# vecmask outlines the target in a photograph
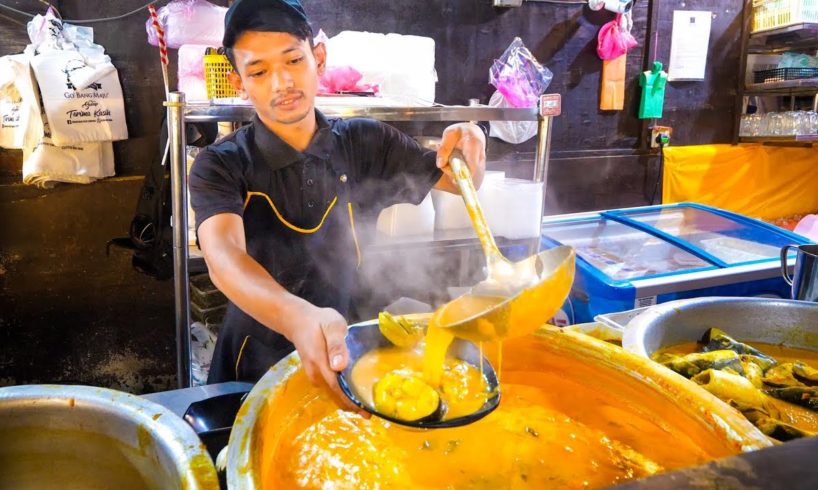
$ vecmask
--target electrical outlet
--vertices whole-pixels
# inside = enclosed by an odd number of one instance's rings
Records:
[[[661,146],[669,146],[672,133],[672,128],[668,126],[652,126],[651,128],[650,148],[658,148]]]

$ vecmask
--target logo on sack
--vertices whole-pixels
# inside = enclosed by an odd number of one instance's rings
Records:
[[[94,98],[103,99],[108,98],[108,93],[99,93],[103,85],[99,82],[92,83],[86,88],[94,91],[76,91],[76,87],[71,80],[71,73],[87,66],[79,60],[70,60],[62,71],[66,77],[66,84],[67,88],[75,92],[65,92],[64,97],[68,99],[89,98],[79,106],[66,111],[66,125],[89,123],[112,122],[111,111],[101,106]]]
[[[0,124],[0,127],[5,128],[15,128],[19,127],[20,121],[20,109],[19,105],[13,105],[8,108],[8,113],[4,113],[2,117],[2,124]]]
[[[71,73],[77,70],[84,69],[87,65],[79,60],[69,60],[68,62],[62,71],[66,77],[66,87],[70,90],[78,90],[71,80]],[[66,93],[65,98],[84,97],[99,97],[103,98],[107,97],[107,94],[95,94],[102,88],[102,84],[99,82],[93,82],[85,88],[89,89],[93,89],[95,93],[93,94],[81,94],[83,93],[72,94]]]

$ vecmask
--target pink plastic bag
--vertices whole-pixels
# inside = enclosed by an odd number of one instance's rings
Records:
[[[811,214],[803,217],[796,226],[793,231],[812,240],[813,241],[818,242],[818,215]]]
[[[359,83],[362,78],[362,74],[355,69],[349,66],[344,66],[340,67],[329,67],[319,80],[319,90],[318,95],[330,95],[345,92],[369,92],[377,95],[379,90],[377,84],[361,84]]]
[[[623,55],[630,49],[638,45],[638,43],[629,31],[623,28],[623,17],[620,13],[616,19],[605,24],[600,30],[598,38],[597,54],[603,60],[612,60],[618,58]]]
[[[174,0],[157,10],[158,20],[164,30],[167,47],[175,49],[185,44],[197,44],[217,47],[221,46],[224,32],[224,18],[227,8],[216,6],[205,0]],[[146,20],[146,27],[149,45],[158,46],[158,39],[150,17]]]

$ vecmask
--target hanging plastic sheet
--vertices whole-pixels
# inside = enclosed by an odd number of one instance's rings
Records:
[[[755,145],[700,145],[702,146],[665,147],[664,154],[663,203],[692,201],[728,210],[756,218],[769,219],[818,210],[818,164],[818,150],[811,148],[796,148]]]

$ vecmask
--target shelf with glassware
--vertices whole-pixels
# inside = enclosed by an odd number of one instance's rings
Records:
[[[791,144],[798,145],[810,144],[816,141],[818,130],[812,126],[813,114],[818,107],[818,69],[811,67],[815,60],[805,57],[818,54],[818,25],[811,10],[794,12],[784,5],[771,5],[753,0],[744,0],[742,12],[742,35],[738,83],[736,89],[736,104],[734,124],[734,143],[749,142],[783,145]],[[786,25],[779,25],[786,20],[796,21]],[[789,12],[788,16],[783,16],[781,12]]]
[[[755,71],[748,63],[749,55],[765,55],[788,56],[794,53],[814,55],[818,46],[818,23],[808,22],[799,23],[751,33],[742,40],[742,71],[748,78],[740,80],[737,95],[737,117],[735,142],[748,142],[775,144],[810,144],[818,141],[818,116],[815,112],[818,104],[818,68],[793,68],[780,64],[781,57],[773,58],[771,65]],[[744,32],[749,32],[752,13],[752,0],[745,2],[744,17]],[[749,70],[753,70],[753,77],[749,76]]]
[[[187,104],[182,92],[172,92],[167,103],[171,168],[171,190],[173,210],[173,240],[175,319],[177,354],[177,375],[180,388],[190,387],[191,377],[191,331],[189,276],[193,272],[204,268],[204,261],[198,252],[191,252],[188,235],[187,157],[184,137],[186,122],[229,122],[244,123],[252,120],[255,113],[251,105]],[[319,100],[317,104],[323,113],[330,117],[367,117],[384,121],[456,122],[461,121],[538,121],[537,143],[532,180],[546,186],[551,137],[552,115],[544,115],[536,108],[529,109],[497,108],[482,106],[383,107],[368,106],[344,106],[337,104],[322,105]],[[424,246],[451,248],[477,244],[477,240],[454,232],[436,232],[431,238],[426,240]],[[397,247],[406,246],[411,240],[395,240],[380,245]],[[191,261],[191,255],[199,257]],[[540,243],[536,239],[535,248]]]

